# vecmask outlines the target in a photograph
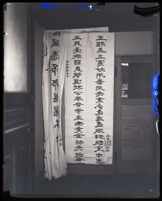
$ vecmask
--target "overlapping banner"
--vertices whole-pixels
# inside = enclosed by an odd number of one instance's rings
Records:
[[[42,78],[42,92],[43,106],[44,128],[44,153],[45,175],[48,179],[57,178],[66,175],[67,163],[103,164],[112,164],[113,142],[113,112],[114,90],[114,33],[109,33],[107,27],[103,28],[78,29],[70,30],[57,30],[45,31],[43,39],[44,48],[44,52]],[[65,93],[65,139],[62,136],[62,102],[63,86]],[[63,140],[65,140],[65,150],[63,148]]]
[[[114,96],[114,33],[101,32],[92,33],[70,34],[69,36],[66,66],[65,85],[65,151],[68,163],[102,164],[112,164],[113,144],[113,118]]]

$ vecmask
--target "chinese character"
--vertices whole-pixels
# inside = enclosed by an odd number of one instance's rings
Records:
[[[59,121],[60,120],[56,119],[56,125],[55,123],[54,128],[57,127],[59,127]]]
[[[101,67],[103,68],[98,68],[94,69],[97,70],[99,72],[105,72],[105,68]]]
[[[52,64],[53,68],[52,66],[52,69],[51,69],[55,76],[56,76],[56,72],[58,72],[58,65],[56,64]]]
[[[53,51],[51,57],[50,56],[51,60],[55,60],[59,59],[59,51]]]
[[[103,62],[106,62],[102,60],[98,60],[97,63],[98,61],[97,66],[97,67],[102,66],[104,66]]]
[[[96,76],[96,78],[101,78],[101,77],[105,78],[106,77],[102,74],[104,73],[97,73]]]
[[[77,138],[83,138],[84,135],[82,133],[78,133],[74,132],[77,134],[73,135]]]
[[[78,73],[74,73],[73,78],[77,77],[78,79],[81,75],[81,73],[79,71]]]
[[[73,49],[73,54],[80,53],[82,53],[82,49],[78,48],[80,47],[75,47],[74,51]]]
[[[74,104],[72,105],[75,105],[77,107],[81,107],[83,104],[84,106],[84,104],[77,102]]]
[[[76,59],[82,58],[81,54],[75,54],[74,56],[73,54],[73,59],[78,58]]]
[[[100,146],[96,146],[97,150],[96,150],[93,152],[102,151],[103,152],[105,150],[102,149],[103,147],[99,145]]]
[[[101,158],[96,158],[96,164],[104,164],[104,163]]]
[[[84,123],[80,121],[77,121],[75,124],[75,126],[82,126]]]
[[[78,114],[74,120],[85,120],[79,115]]]
[[[75,41],[74,46],[78,45],[81,46],[80,41]]]
[[[74,79],[74,84],[73,82],[74,86],[76,84],[80,84],[81,82],[82,81],[78,79]]]
[[[83,147],[79,145],[77,145],[74,150],[74,151],[78,151],[78,150],[82,151],[83,149]]]
[[[96,127],[103,127],[103,123],[99,121],[97,121],[96,124],[95,128]]]
[[[103,115],[103,111],[99,109],[98,111],[97,109],[97,114],[95,114],[96,116],[99,115]]]
[[[59,107],[58,106],[54,106],[54,111],[53,112],[54,116],[57,116],[58,118],[59,112]]]
[[[82,100],[81,96],[76,96],[74,100],[75,101],[82,101],[83,99]]]
[[[81,65],[81,60],[74,60],[74,65]]]
[[[106,82],[101,79],[97,79],[99,80],[95,81],[98,85],[102,85],[104,83],[102,82]]]
[[[54,80],[52,80],[52,86],[56,87],[55,88],[55,91],[57,86],[58,88],[58,79]]]
[[[96,47],[101,47],[105,46],[105,42],[101,42],[103,41],[99,42],[96,42]]]
[[[79,35],[77,35],[72,39],[75,40],[80,40],[83,39],[79,37]]]
[[[84,88],[80,85],[74,85],[73,87],[73,91],[74,90],[78,89],[79,90]]]
[[[100,53],[106,53],[106,51],[102,51],[104,50],[100,47],[100,49],[99,47],[97,51],[98,55]]]
[[[104,143],[104,141],[102,140],[98,140],[100,141],[96,141],[95,144],[92,145],[103,145]]]
[[[104,154],[98,153],[96,155],[97,158],[101,158],[103,155]]]
[[[97,59],[95,60],[101,59],[105,60],[105,57],[101,56],[103,55],[98,55],[98,57],[94,59]]]
[[[101,86],[96,86],[96,91],[99,90],[105,91],[106,90],[102,88],[104,87],[100,85]]]
[[[59,46],[59,40],[53,39],[52,47],[53,46]]]
[[[74,91],[74,93],[78,96],[82,95],[80,94],[84,92],[80,91]]]
[[[76,108],[78,109],[75,109],[75,113],[76,111],[79,115],[81,112],[82,111],[84,111],[80,108]]]
[[[97,131],[94,132],[94,134],[97,133],[104,133],[103,128],[99,128],[95,130]]]
[[[60,36],[60,32],[54,32],[53,35],[56,36]]]
[[[81,145],[84,143],[82,140],[76,140],[75,143]]]
[[[80,66],[76,66],[74,72],[78,71],[81,72],[83,71],[81,69]]]
[[[73,130],[76,130],[77,134],[79,131],[80,133],[83,128],[79,127],[78,127],[77,127]]]
[[[98,93],[95,93],[97,97],[105,95],[104,94],[104,93],[100,91],[96,92]]]
[[[100,97],[95,98],[98,100],[96,101],[97,103],[102,102],[103,102],[104,98]]]
[[[95,138],[98,139],[98,138],[101,139],[105,139],[103,135],[95,135]],[[97,129],[96,128],[96,130],[97,130]]]
[[[103,109],[103,104],[102,106],[100,102],[99,104],[96,104],[98,105],[93,108],[97,108],[98,106],[99,109]]]
[[[107,39],[105,39],[104,40],[103,35],[98,35],[98,38],[95,40],[103,40],[107,41]]]
[[[96,119],[96,121],[103,121],[105,120],[101,117],[103,116],[97,116]]]
[[[54,94],[53,101],[54,102],[58,102],[58,94],[54,93],[53,96]]]

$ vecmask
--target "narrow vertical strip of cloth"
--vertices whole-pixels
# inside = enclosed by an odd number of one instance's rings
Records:
[[[51,179],[52,177],[51,160],[51,155],[49,154],[50,150],[49,143],[50,145],[49,127],[49,102],[48,98],[49,90],[49,72],[48,74],[49,68],[49,63],[50,51],[48,41],[47,31],[44,31],[43,40],[43,62],[42,79],[42,96],[43,108],[44,126],[44,165],[45,171],[44,169],[45,175],[45,177]]]
[[[54,114],[54,107],[58,107],[58,111],[59,115],[58,120],[59,124],[61,123],[60,118],[61,120],[61,109],[62,93],[64,81],[64,77],[65,65],[63,64],[66,59],[65,57],[66,55],[66,42],[63,37],[61,37],[59,50],[60,56],[59,54],[60,58],[57,62],[58,68],[58,72],[56,76],[52,72],[52,65],[54,60],[51,59],[53,51],[55,51],[51,44],[49,43],[51,42],[53,37],[54,37],[52,33],[49,33],[44,35],[44,44],[46,43],[47,45],[45,49],[46,53],[44,56],[43,74],[42,78],[43,82],[42,84],[43,98],[44,123],[45,139],[45,177],[52,179],[52,177],[57,178],[66,174],[66,170],[67,164],[65,154],[63,150],[62,143],[61,144],[62,136],[62,132],[60,126],[62,125],[56,126],[55,127],[56,119],[56,118]],[[53,101],[53,93],[57,93],[58,97],[58,101],[57,105],[54,106]],[[54,79],[58,81],[58,86],[54,92],[54,87],[52,86],[52,82]]]

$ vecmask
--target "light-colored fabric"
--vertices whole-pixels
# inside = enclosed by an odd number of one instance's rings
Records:
[[[114,33],[98,32],[93,33],[83,33],[77,34],[73,33],[68,36],[68,63],[65,80],[65,150],[67,158],[67,162],[72,163],[99,164],[112,164],[113,146],[113,118],[114,96]]]
[[[109,28],[107,27],[98,27],[96,28],[89,28],[75,29],[65,29],[51,30],[45,30],[46,33],[53,33],[55,31],[56,32],[60,32],[61,34],[66,33],[82,33],[97,32],[95,31],[99,32],[103,31],[101,32],[108,32],[109,30]]]
[[[44,55],[43,73],[42,80],[43,109],[44,121],[44,125],[45,141],[44,145],[45,155],[45,177],[51,179],[52,177],[57,178],[61,176],[66,175],[66,169],[67,165],[65,153],[64,154],[62,143],[61,118],[61,108],[62,94],[64,82],[64,76],[65,72],[64,67],[64,57],[66,57],[66,51],[67,41],[64,37],[64,35],[60,35],[53,36],[52,34],[48,35],[44,35],[44,44],[47,43],[46,50],[45,48]],[[58,45],[55,46],[54,41],[57,41]]]
[[[53,178],[58,178],[67,174],[67,159],[63,149],[62,137],[61,122],[61,111],[62,95],[65,78],[67,68],[66,62],[68,53],[69,37],[73,32],[76,33],[86,32],[102,31],[107,32],[109,28],[106,27],[102,28],[79,29],[63,30],[44,30],[43,43],[44,47],[43,54],[43,59],[42,82],[42,92],[43,106],[44,128],[44,161],[45,177],[51,180]]]

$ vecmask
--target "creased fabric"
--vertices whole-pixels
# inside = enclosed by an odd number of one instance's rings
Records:
[[[84,33],[89,32],[102,31],[107,32],[109,27],[105,27],[101,28],[80,29],[62,30],[45,30],[43,38],[43,59],[42,82],[42,92],[43,106],[44,128],[44,166],[45,174],[44,172],[45,177],[51,180],[53,178],[58,178],[67,174],[67,158],[65,153],[63,149],[61,123],[61,109],[63,88],[65,84],[66,86],[65,80],[65,76],[67,72],[67,62],[68,54],[69,38],[72,33]]]
[[[63,34],[61,35],[44,34],[44,44],[46,44],[44,50],[44,59],[42,79],[42,91],[43,105],[44,125],[45,141],[44,145],[45,155],[45,177],[51,179],[52,177],[57,178],[63,175],[66,175],[66,169],[67,165],[65,153],[64,154],[62,143],[61,118],[61,108],[62,94],[64,82],[64,57],[66,57],[66,52],[67,40],[65,39]],[[54,41],[58,41],[58,45],[54,44]]]
[[[93,33],[83,33],[77,34],[73,33],[69,35],[68,44],[68,53],[67,57],[68,62],[68,72],[65,77],[65,150],[68,163],[78,163],[100,165],[111,165],[113,161],[113,124],[114,90],[114,33],[102,32],[95,32]]]

